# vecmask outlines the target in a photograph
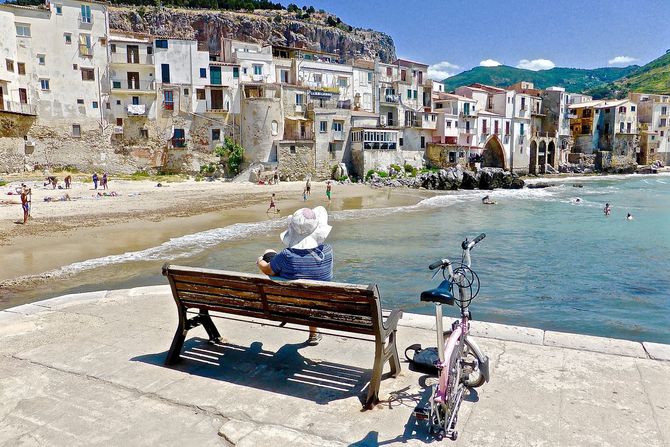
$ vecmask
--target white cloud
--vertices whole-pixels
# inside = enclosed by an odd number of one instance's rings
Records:
[[[638,60],[639,59],[628,56],[617,56],[608,61],[608,65],[612,66],[613,65],[628,65]]]
[[[479,65],[485,67],[494,67],[502,65],[502,63],[492,59],[488,59],[480,61]]]
[[[428,77],[431,79],[440,81],[451,76],[455,75],[457,71],[460,67],[447,61],[443,61],[435,64],[430,65],[428,69]]]
[[[555,64],[551,60],[545,59],[537,59],[531,60],[523,59],[518,62],[517,68],[530,70],[535,71],[543,70],[547,70],[555,67]]]

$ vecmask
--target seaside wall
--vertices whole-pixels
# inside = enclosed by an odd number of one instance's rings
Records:
[[[314,143],[309,141],[284,141],[280,142],[276,142],[276,147],[278,162],[278,174],[281,179],[290,181],[299,180],[304,180],[308,176],[316,180],[320,180],[326,178],[330,178],[317,173],[316,168]]]

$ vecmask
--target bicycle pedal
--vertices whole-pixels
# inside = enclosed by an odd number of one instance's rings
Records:
[[[420,405],[416,407],[415,408],[413,412],[414,417],[418,420],[428,420],[430,417],[430,408],[428,405],[420,406]]]

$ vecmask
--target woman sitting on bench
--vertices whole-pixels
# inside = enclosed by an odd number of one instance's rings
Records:
[[[307,208],[299,209],[288,218],[288,229],[280,234],[280,238],[287,248],[278,253],[273,250],[267,250],[257,261],[257,265],[262,272],[270,276],[278,276],[289,280],[304,279],[327,281],[331,281],[333,277],[333,254],[332,247],[324,242],[332,228],[327,222],[328,218],[326,208],[319,206],[313,209]],[[310,327],[309,345],[317,345],[321,337],[315,327]]]

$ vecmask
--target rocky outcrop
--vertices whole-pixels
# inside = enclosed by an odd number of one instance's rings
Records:
[[[207,42],[210,50],[218,50],[221,37],[231,38],[236,40],[304,48],[338,54],[344,59],[359,57],[372,60],[378,57],[381,62],[392,62],[396,57],[394,43],[389,35],[376,31],[349,27],[343,24],[337,27],[326,25],[325,21],[330,15],[326,13],[315,13],[308,19],[297,19],[295,15],[285,11],[256,11],[252,14],[230,11],[192,10],[148,7],[132,8],[109,7],[110,29],[131,32],[143,33],[166,37],[196,39],[200,41]]]
[[[498,189],[520,189],[524,187],[524,182],[517,175],[499,168],[483,168],[476,171],[468,171],[458,166],[433,172],[420,174],[415,177],[383,178],[375,173],[369,180],[372,187],[406,187],[423,188],[431,190],[444,190],[477,189],[487,190]]]

